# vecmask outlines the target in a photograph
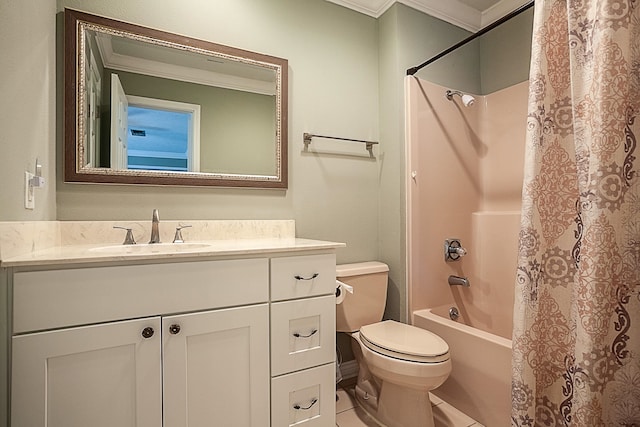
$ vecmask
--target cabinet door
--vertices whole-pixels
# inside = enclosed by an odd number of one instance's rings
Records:
[[[160,317],[148,318],[16,336],[12,338],[12,427],[114,427],[158,427],[161,423],[162,404],[161,387],[161,350]]]
[[[212,425],[242,427],[269,426],[269,312],[267,304],[219,310],[167,317],[163,317],[164,397],[164,427],[195,427]]]

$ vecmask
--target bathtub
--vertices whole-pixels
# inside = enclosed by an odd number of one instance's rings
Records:
[[[458,321],[450,320],[448,312],[451,305],[413,311],[413,325],[428,330],[442,337],[449,344],[452,361],[452,373],[445,383],[432,393],[487,427],[510,427],[511,399],[511,363],[512,349],[511,340],[476,329]]]

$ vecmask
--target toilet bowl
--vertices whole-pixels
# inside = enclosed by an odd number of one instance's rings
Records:
[[[360,406],[382,425],[392,427],[433,427],[434,423],[429,396],[429,392],[442,384],[452,371],[448,345],[442,338],[426,330],[390,320],[381,321],[386,298],[388,267],[383,263],[369,262],[337,266],[337,279],[354,287],[353,294],[347,295],[343,302],[337,306],[336,315],[337,332],[348,332],[352,339],[352,347],[359,369],[356,391],[356,399]]]
[[[354,339],[360,342],[363,355],[372,373],[381,379],[395,382],[400,385],[420,390],[431,390],[441,385],[447,378],[451,371],[451,365],[448,346],[443,339],[428,331],[394,321],[385,321],[378,323],[364,326]]]

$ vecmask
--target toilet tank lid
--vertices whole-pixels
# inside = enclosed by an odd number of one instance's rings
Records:
[[[368,274],[381,273],[389,271],[389,267],[385,264],[381,262],[375,261],[371,261],[367,262],[364,262],[336,265],[336,278],[345,277]]]

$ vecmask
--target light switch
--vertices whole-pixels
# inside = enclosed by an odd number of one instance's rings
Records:
[[[34,210],[34,192],[33,187],[31,184],[31,180],[35,175],[25,171],[25,179],[24,183],[25,193],[25,209],[29,209]]]

